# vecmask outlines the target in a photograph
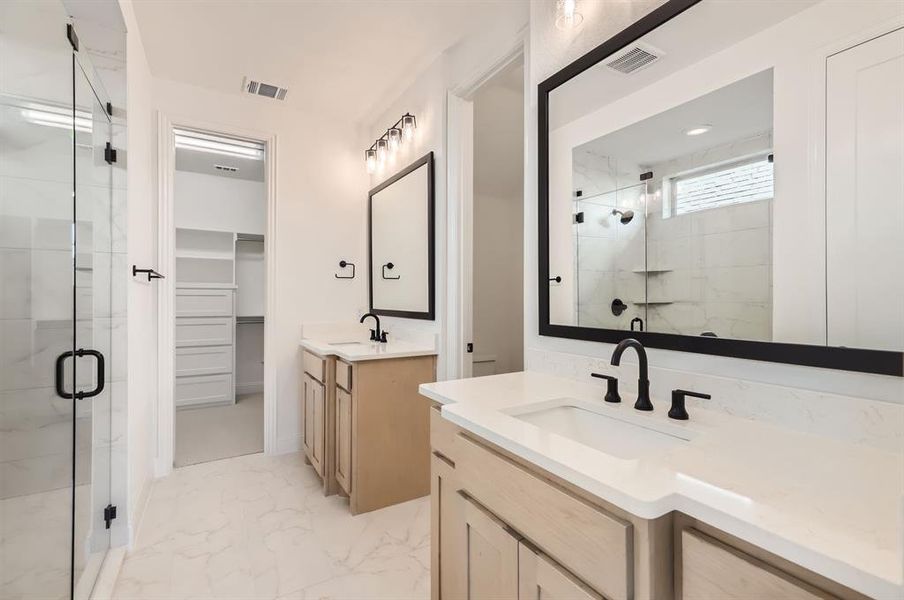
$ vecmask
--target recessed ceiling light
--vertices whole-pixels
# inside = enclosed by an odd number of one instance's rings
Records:
[[[695,136],[703,134],[708,132],[712,129],[712,125],[704,124],[685,130],[685,134],[689,136]]]

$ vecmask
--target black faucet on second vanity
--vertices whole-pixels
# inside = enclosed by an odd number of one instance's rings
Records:
[[[618,343],[613,353],[611,361],[611,365],[618,366],[625,350],[629,348],[634,348],[638,354],[639,362],[638,395],[634,408],[643,411],[652,411],[654,407],[650,401],[649,392],[648,365],[647,357],[644,346],[637,339],[629,338]]]
[[[366,318],[371,317],[375,320],[375,329],[371,329],[371,335],[370,337],[371,341],[376,341],[386,343],[387,341],[387,332],[381,330],[380,321],[379,317],[373,313],[367,312],[358,321],[363,324]]]

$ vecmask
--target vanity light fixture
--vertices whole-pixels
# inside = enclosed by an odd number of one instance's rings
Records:
[[[712,125],[704,124],[685,130],[685,134],[688,136],[695,136],[704,134],[708,132],[712,129]]]
[[[365,151],[365,162],[368,174],[376,171],[378,167],[382,167],[400,148],[403,142],[412,141],[416,127],[416,117],[407,112]]]
[[[583,15],[577,11],[577,0],[556,0],[556,19],[555,23],[557,28],[561,30],[567,30],[575,28],[580,25],[583,20]]]

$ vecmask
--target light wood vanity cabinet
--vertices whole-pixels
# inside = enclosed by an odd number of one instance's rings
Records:
[[[586,600],[672,599],[701,600],[766,599],[811,600],[833,598],[864,600],[862,595],[687,516],[675,512],[653,520],[639,519],[463,430],[441,417],[438,405],[431,412],[432,600],[495,598]]]
[[[349,362],[332,357],[321,357],[303,350],[302,412],[304,417],[303,446],[306,459],[322,479],[326,496],[337,493],[348,496],[351,514],[362,513],[427,495],[430,490],[429,410],[418,393],[418,385],[435,380],[435,356],[378,359]]]

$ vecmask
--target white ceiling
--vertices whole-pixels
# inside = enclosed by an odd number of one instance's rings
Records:
[[[586,151],[603,156],[614,157],[627,163],[644,167],[726,144],[748,139],[756,135],[771,132],[773,128],[773,74],[771,69],[737,82],[582,145],[574,150],[578,152]],[[703,124],[712,125],[712,130],[701,135],[687,137],[686,130]]]
[[[241,93],[242,79],[246,75],[263,82],[288,87],[287,104],[342,114],[356,122],[373,113],[374,107],[393,100],[410,81],[444,51],[482,28],[491,28],[497,23],[527,20],[527,0],[257,0],[237,0],[210,2],[169,0],[135,0],[135,10],[150,67],[154,76],[189,83],[227,93]]]

